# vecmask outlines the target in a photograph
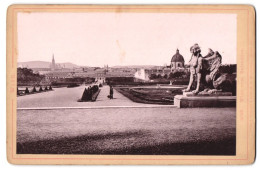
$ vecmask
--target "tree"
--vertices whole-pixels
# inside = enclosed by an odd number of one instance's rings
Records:
[[[20,82],[21,83],[28,84],[29,82],[33,82],[35,84],[39,83],[44,77],[45,76],[33,73],[33,70],[32,69],[24,68],[17,68],[17,76],[18,86]]]
[[[162,76],[163,75],[159,74],[158,73],[157,78],[161,79],[159,78],[162,78]]]
[[[170,73],[168,78],[170,79],[174,78],[174,73],[170,72],[172,73]]]
[[[156,74],[152,74],[148,77],[151,79],[157,79],[158,78]]]
[[[170,79],[177,78],[179,78],[184,77],[182,76],[186,74],[184,72],[176,71],[177,72],[170,73],[169,76]]]

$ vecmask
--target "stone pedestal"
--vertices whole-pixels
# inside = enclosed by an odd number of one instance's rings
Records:
[[[183,92],[183,95],[187,97],[203,97],[207,96],[205,97],[210,96],[210,97],[223,96],[232,96],[232,93],[230,92],[215,92],[211,93],[207,92],[200,92],[197,94],[195,94],[191,92]]]
[[[191,92],[184,92],[183,95],[176,95],[174,98],[174,105],[179,108],[188,108],[207,107],[236,107],[236,96],[232,96],[232,93],[228,92],[220,92],[211,94],[204,92],[200,92],[199,94],[195,94]]]

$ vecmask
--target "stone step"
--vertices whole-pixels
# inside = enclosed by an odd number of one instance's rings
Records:
[[[197,94],[196,94],[192,92],[183,92],[183,95],[187,97],[192,97],[207,96],[232,96],[232,92],[223,92],[217,91],[215,92],[200,92]]]
[[[197,96],[190,96],[192,97],[181,95],[176,95],[174,98],[174,106],[176,106],[179,108],[188,108],[205,107],[236,107],[236,96]]]

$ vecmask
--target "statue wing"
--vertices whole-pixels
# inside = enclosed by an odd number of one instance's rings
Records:
[[[203,70],[206,70],[207,72],[210,76],[211,80],[216,80],[214,79],[219,70],[220,65],[221,67],[222,60],[222,56],[219,54],[220,53],[216,51],[209,54],[203,58]]]

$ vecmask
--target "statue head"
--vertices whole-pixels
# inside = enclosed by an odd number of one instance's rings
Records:
[[[196,42],[190,49],[190,51],[192,54],[196,56],[197,55],[201,53],[201,50],[198,44]]]

